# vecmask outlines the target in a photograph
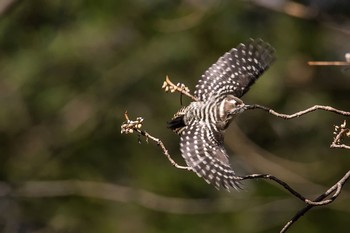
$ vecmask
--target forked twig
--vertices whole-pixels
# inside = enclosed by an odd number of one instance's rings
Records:
[[[168,159],[173,166],[177,168],[186,170],[191,171],[192,171],[192,167],[183,166],[176,163],[171,157],[168,151],[161,140],[155,137],[154,137],[145,131],[141,129],[144,120],[142,117],[138,117],[135,121],[130,120],[126,112],[125,111],[124,115],[126,119],[126,120],[121,126],[121,133],[124,134],[130,134],[136,132],[139,136],[141,135],[145,137],[147,142],[148,142],[148,138],[155,142],[158,146],[160,146],[163,152],[163,153]]]
[[[308,211],[312,208],[316,206],[329,204],[335,200],[339,195],[341,191],[343,184],[349,179],[350,175],[350,170],[343,177],[343,178],[321,195],[313,201],[307,200],[308,199],[303,200],[307,205],[294,216],[283,228],[280,232],[282,233],[287,231],[290,227],[295,222]],[[307,109],[290,115],[286,114],[282,114],[275,111],[267,107],[259,105],[246,105],[245,108],[247,110],[256,109],[260,109],[265,111],[280,118],[285,119],[289,119],[296,118],[311,112],[318,110],[322,110],[327,111],[346,116],[350,116],[350,112],[339,110],[335,108],[328,106],[316,105]],[[341,129],[337,135],[332,143],[330,147],[333,148],[341,148],[350,149],[350,146],[344,144],[340,144],[340,141],[343,136],[346,135],[350,138],[350,131],[347,127],[345,129],[346,123],[344,120],[344,123],[339,127],[336,126],[336,130]],[[286,184],[274,179],[274,180],[285,188],[291,193],[295,196],[302,200],[303,197],[296,193]],[[327,197],[334,192],[333,196],[326,200],[323,200]],[[271,177],[265,177],[268,179],[274,178]],[[263,176],[259,178],[264,178]]]
[[[349,146],[345,144],[341,144],[341,141],[344,136],[349,137],[350,137],[350,129],[348,128],[346,128],[346,121],[345,121],[339,126],[335,126],[334,134],[336,135],[331,145],[330,146],[331,148],[335,148],[350,149],[350,146]]]
[[[314,200],[316,202],[321,202],[323,201],[324,203],[329,202],[328,204],[335,200],[336,198],[340,193],[342,189],[342,187],[345,183],[350,177],[350,169],[338,182],[321,195]],[[335,126],[334,134],[336,135],[330,147],[333,148],[341,148],[350,149],[350,146],[344,144],[340,144],[341,139],[345,136],[350,137],[350,129],[346,127],[346,121],[345,121],[339,126]],[[308,211],[314,207],[315,206],[310,203],[308,203],[308,205],[296,213],[294,217],[289,221],[287,223],[282,229],[280,232],[282,233],[287,231],[293,223],[294,223]],[[334,192],[333,196],[330,198],[324,201],[323,200],[333,192]]]
[[[321,202],[323,200],[332,193],[334,192],[333,196],[329,199],[327,199],[331,202],[327,203],[328,204],[335,200],[339,195],[341,191],[343,186],[350,177],[350,169],[339,181],[325,192],[319,196],[313,201],[317,202]],[[289,221],[287,223],[282,229],[279,233],[283,233],[287,231],[293,223],[294,223],[308,211],[312,208],[316,206],[317,205],[308,204],[308,205],[296,213],[294,217]]]
[[[339,126],[335,126],[334,134],[336,135],[330,147],[333,148],[337,148],[350,149],[350,146],[344,144],[340,144],[341,139],[345,136],[350,137],[350,129],[346,127],[346,121],[344,121],[344,123]],[[350,169],[337,183],[330,188],[324,193],[316,198],[315,201],[321,202],[319,201],[321,201],[334,192],[333,196],[329,199],[327,200],[333,200],[340,194],[342,187],[345,183],[350,177]],[[295,214],[293,218],[285,225],[281,231],[282,232],[286,232],[290,227],[293,223],[294,223],[308,211],[314,207],[314,205],[309,204]]]

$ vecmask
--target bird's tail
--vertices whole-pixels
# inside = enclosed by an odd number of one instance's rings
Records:
[[[167,122],[167,128],[171,129],[172,130],[176,133],[180,135],[183,130],[186,126],[184,119],[185,111],[186,110],[185,107],[183,108],[181,108],[174,116],[171,120]]]

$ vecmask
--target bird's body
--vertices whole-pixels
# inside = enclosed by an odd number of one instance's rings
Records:
[[[187,106],[180,109],[175,115],[171,122],[168,123],[170,128],[174,130],[177,134],[181,135],[182,130],[186,129],[186,126],[191,124],[194,122],[202,122],[208,125],[214,122],[218,129],[218,130],[223,131],[228,127],[234,116],[240,112],[239,110],[243,111],[243,109],[238,107],[243,105],[243,102],[239,99],[229,94],[227,97],[221,100],[212,99],[208,101],[196,101],[192,102]],[[237,112],[232,110],[238,110]]]
[[[229,190],[230,186],[236,188],[240,186],[230,165],[227,154],[224,148],[224,131],[236,115],[244,111],[244,104],[239,98],[244,95],[259,76],[267,69],[274,59],[274,49],[268,44],[260,40],[250,40],[248,44],[241,44],[237,47],[226,53],[204,73],[196,86],[194,94],[197,100],[192,102],[187,106],[180,109],[168,123],[168,127],[180,135],[180,145],[181,153],[189,167],[199,176],[204,178],[208,183],[212,183],[218,188],[223,187]]]

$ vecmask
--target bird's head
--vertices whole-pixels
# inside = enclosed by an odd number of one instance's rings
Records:
[[[242,100],[232,95],[228,95],[221,103],[219,109],[220,118],[225,121],[229,122],[238,114],[242,113],[245,109],[245,105]]]

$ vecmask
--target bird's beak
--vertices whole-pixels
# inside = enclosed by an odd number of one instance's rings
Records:
[[[243,103],[237,106],[237,107],[232,110],[230,114],[232,115],[239,114],[245,111],[246,110],[248,105],[246,105]]]

